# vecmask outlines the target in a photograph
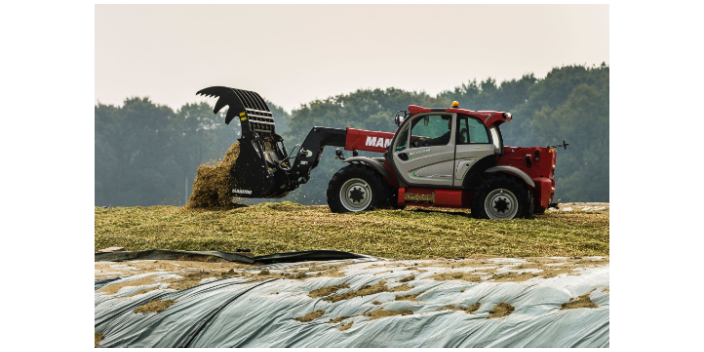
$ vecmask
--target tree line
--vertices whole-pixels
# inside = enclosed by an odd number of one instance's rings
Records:
[[[566,201],[609,202],[609,67],[604,64],[599,66],[566,66],[552,69],[545,78],[539,79],[532,74],[499,83],[490,78],[479,82],[472,80],[434,96],[421,92],[411,92],[396,88],[378,89],[361,89],[354,92],[312,101],[289,113],[267,100],[276,122],[276,129],[284,138],[288,149],[302,142],[313,126],[348,127],[393,132],[396,128],[393,117],[398,110],[407,110],[408,105],[435,107],[449,107],[452,101],[459,101],[460,107],[475,110],[511,111],[515,119],[501,126],[506,146],[543,146],[559,144],[564,138],[570,144],[567,150],[559,149],[556,170],[556,199]],[[154,103],[147,98],[132,97],[125,100],[122,106],[99,104],[95,105],[95,204],[117,206],[182,205],[190,193],[199,163],[220,160],[231,144],[239,138],[240,126],[236,121],[225,126],[223,112],[215,116],[209,103],[188,103],[176,110]],[[303,204],[327,204],[325,192],[331,176],[345,164],[335,158],[334,148],[326,148],[318,167],[312,171],[311,180],[284,198],[275,200],[252,200],[251,204],[263,201],[291,201]]]

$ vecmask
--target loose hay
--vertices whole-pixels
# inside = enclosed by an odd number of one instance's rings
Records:
[[[500,303],[495,306],[495,307],[491,309],[489,313],[491,314],[487,319],[499,318],[502,317],[510,315],[515,309],[516,308],[507,303]]]
[[[410,309],[400,310],[390,310],[386,311],[382,308],[378,309],[371,312],[365,313],[364,312],[363,316],[371,317],[370,321],[371,320],[394,316],[399,315],[405,316],[406,315],[412,315],[413,313]]]
[[[362,287],[358,290],[353,290],[342,294],[330,296],[323,298],[324,301],[337,302],[343,300],[350,299],[356,297],[361,297],[378,293],[385,292],[392,292],[407,291],[413,288],[405,284],[390,289],[386,287],[386,281],[381,281],[373,285],[366,285]]]
[[[169,284],[168,288],[178,290],[183,290],[189,288],[194,287],[199,285],[202,279],[206,278],[215,277],[219,275],[222,277],[228,277],[229,274],[225,273],[215,273],[203,271],[204,272],[197,272],[185,274],[182,279],[175,279],[169,280],[170,284]],[[234,275],[234,271],[232,271],[233,277]]]
[[[319,289],[314,290],[309,293],[309,297],[314,298],[318,298],[328,296],[332,294],[337,292],[339,290],[345,288],[349,288],[349,283],[343,283],[343,284],[324,287]]]
[[[322,316],[325,312],[324,310],[317,310],[315,311],[307,314],[301,317],[299,317],[293,318],[296,320],[302,322],[309,322],[318,318]]]
[[[154,284],[157,282],[155,280],[156,276],[150,276],[135,280],[109,285],[95,292],[99,293],[103,292],[109,295],[117,294],[123,287],[134,286],[138,286]]]
[[[95,332],[95,348],[99,347],[100,343],[101,340],[105,337],[104,334]]]
[[[421,294],[425,292],[426,291],[423,291],[416,294],[398,295],[395,298],[396,301],[401,301],[405,300],[410,301],[417,301],[416,298]]]
[[[409,275],[400,280],[399,282],[407,282],[411,281],[415,279],[415,275],[414,274],[410,274],[412,275]]]
[[[493,275],[490,279],[499,282],[517,282],[526,281],[540,275],[538,273],[526,272],[508,272],[506,273],[498,273]]]
[[[480,307],[480,303],[478,302],[473,305],[465,308],[452,305],[446,305],[446,306],[439,309],[437,311],[449,310],[458,311],[463,311],[468,314],[474,314]]]
[[[158,313],[165,310],[171,306],[176,303],[173,299],[170,299],[165,301],[157,300],[152,300],[134,309],[134,313]]]
[[[569,302],[562,304],[561,310],[573,309],[582,308],[598,308],[598,306],[590,299],[590,295],[593,290],[588,293],[584,294],[584,295],[573,298],[571,298]]]
[[[344,316],[333,319],[330,319],[329,322],[334,324],[336,323],[340,323],[345,320],[351,317],[349,316]]]
[[[217,208],[239,206],[232,203],[232,196],[230,188],[230,171],[239,156],[240,151],[239,142],[235,142],[229,149],[222,160],[216,164],[204,164],[199,167],[197,171],[197,175],[193,185],[193,191],[185,207],[190,209],[199,208]]]
[[[427,278],[440,281],[451,280],[462,280],[472,282],[481,282],[481,276],[465,272],[442,272]]]
[[[124,298],[127,298],[143,294],[149,292],[150,292],[159,288],[159,286],[157,286],[150,288],[146,288],[138,291],[130,295],[126,296],[122,297]]]
[[[330,296],[323,298],[324,301],[337,302],[343,300],[350,299],[356,297],[361,297],[369,295],[388,291],[385,285],[386,281],[381,281],[376,284],[372,285],[366,285],[362,287],[358,290],[353,290],[342,294]]]

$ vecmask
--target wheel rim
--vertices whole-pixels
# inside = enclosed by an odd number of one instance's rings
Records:
[[[502,188],[497,188],[489,193],[485,199],[485,203],[484,205],[485,211],[489,218],[494,219],[513,219],[518,212],[518,201],[514,193],[509,190]]]
[[[342,186],[340,190],[340,199],[343,207],[352,212],[362,211],[368,207],[372,200],[372,194],[370,185],[364,180],[358,178],[354,178],[346,181]]]

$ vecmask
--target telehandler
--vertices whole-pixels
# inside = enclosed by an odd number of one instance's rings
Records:
[[[543,212],[554,205],[556,148],[569,145],[564,141],[562,145],[548,147],[516,147],[504,146],[499,125],[512,120],[512,113],[495,111],[473,111],[459,108],[456,101],[451,108],[428,108],[412,105],[396,114],[395,121],[398,127],[395,133],[345,128],[313,127],[296,152],[289,153],[276,129],[272,114],[264,100],[255,92],[220,86],[201,89],[196,94],[218,98],[213,111],[217,114],[224,106],[229,106],[225,120],[228,125],[236,117],[241,123],[240,154],[230,172],[230,186],[233,196],[253,198],[281,198],[310,179],[311,170],[316,167],[326,146],[338,147],[336,153],[339,159],[349,164],[341,168],[331,179],[327,191],[327,201],[332,212],[339,213],[364,211],[377,208],[403,209],[406,205],[427,207],[470,208],[473,217],[484,219],[513,219]],[[359,156],[359,151],[383,153],[380,157]],[[345,158],[342,149],[352,152],[353,156]]]

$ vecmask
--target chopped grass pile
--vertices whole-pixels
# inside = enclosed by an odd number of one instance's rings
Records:
[[[190,209],[199,208],[212,208],[233,207],[231,191],[229,187],[230,177],[230,171],[237,159],[240,153],[239,142],[235,142],[229,149],[221,161],[215,164],[204,164],[199,167],[197,171],[197,175],[193,185],[193,191],[185,207]]]
[[[180,250],[219,250],[233,252],[238,248],[250,248],[259,255],[315,249],[329,249],[347,251],[387,258],[422,259],[432,257],[469,257],[479,254],[506,257],[609,256],[609,212],[549,212],[531,219],[499,220],[479,220],[471,218],[468,210],[435,209],[426,212],[416,211],[411,206],[404,210],[380,210],[358,213],[334,214],[325,206],[301,206],[287,201],[276,206],[266,203],[234,209],[202,210],[195,211],[172,206],[95,208],[95,250],[118,245],[129,251],[144,250],[158,248]]]
[[[498,318],[510,315],[515,309],[516,308],[511,305],[503,302],[498,304],[488,312],[491,314],[487,319],[491,319]]]
[[[171,306],[176,303],[173,299],[170,299],[165,301],[157,300],[152,300],[142,305],[141,305],[134,309],[134,313],[158,313],[165,310]]]
[[[321,317],[325,312],[324,310],[317,310],[315,311],[307,314],[301,317],[299,317],[293,318],[296,320],[302,322],[309,322],[316,319]]]
[[[95,332],[95,348],[99,347],[100,343],[101,340],[105,337],[104,334]]]

